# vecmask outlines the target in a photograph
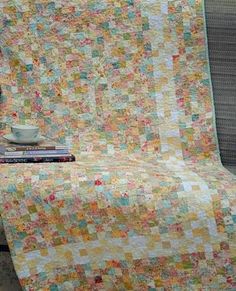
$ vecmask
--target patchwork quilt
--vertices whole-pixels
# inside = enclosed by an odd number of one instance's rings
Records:
[[[217,142],[205,29],[204,6],[203,0],[39,0],[35,1],[19,0],[3,0],[0,4],[1,26],[1,69],[0,126],[1,134],[9,131],[9,126],[14,123],[31,123],[39,125],[44,135],[69,145],[78,160],[74,163],[18,164],[1,165],[0,212],[14,265],[23,290],[150,290],[236,290],[236,178],[221,166]]]

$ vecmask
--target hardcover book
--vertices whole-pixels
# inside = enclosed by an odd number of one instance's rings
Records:
[[[54,150],[35,150],[17,151],[5,151],[4,155],[8,157],[24,157],[28,156],[43,155],[43,156],[48,155],[62,155],[69,154],[69,153],[68,149],[56,149]]]
[[[60,144],[54,141],[48,139],[38,144],[32,145],[22,145],[18,144],[10,143],[8,141],[1,137],[0,140],[0,154],[4,154],[8,152],[17,152],[22,151],[20,152],[29,151],[48,150],[68,150],[68,148],[66,145]]]
[[[41,156],[23,157],[7,157],[3,155],[0,155],[0,164],[5,163],[34,163],[53,162],[71,162],[75,161],[75,156],[71,154],[67,154],[69,155],[50,156]]]

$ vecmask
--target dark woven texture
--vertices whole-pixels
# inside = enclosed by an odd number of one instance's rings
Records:
[[[209,54],[212,79],[216,114],[217,129],[222,161],[224,165],[232,165],[236,166],[236,0],[205,0],[206,15],[208,36]]]

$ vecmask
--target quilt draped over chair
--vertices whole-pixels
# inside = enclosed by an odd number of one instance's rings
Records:
[[[11,123],[38,123],[44,135],[70,145],[78,160],[74,163],[23,164],[1,165],[0,212],[15,268],[21,284],[24,290],[236,290],[236,178],[221,166],[217,142],[207,48],[204,14],[204,3],[200,0],[54,0],[39,0],[35,1],[11,0],[0,3],[1,23],[1,84],[2,88],[0,120],[1,133],[7,132]]]

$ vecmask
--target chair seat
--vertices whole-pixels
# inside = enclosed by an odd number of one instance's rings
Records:
[[[146,159],[142,156],[130,155],[129,157],[91,156],[80,158],[74,163],[28,164],[22,164],[20,168],[13,165],[5,165],[1,170],[1,177],[4,181],[2,200],[2,216],[14,264],[17,268],[20,282],[29,289],[46,288],[78,288],[78,290],[94,290],[99,287],[108,290],[144,290],[150,286],[171,286],[175,283],[190,287],[204,286],[226,288],[232,287],[235,268],[236,199],[235,195],[236,189],[235,177],[217,163],[210,165],[188,163],[175,159],[164,161],[153,158]],[[222,271],[222,263],[231,266]],[[196,282],[192,282],[193,274]]]

